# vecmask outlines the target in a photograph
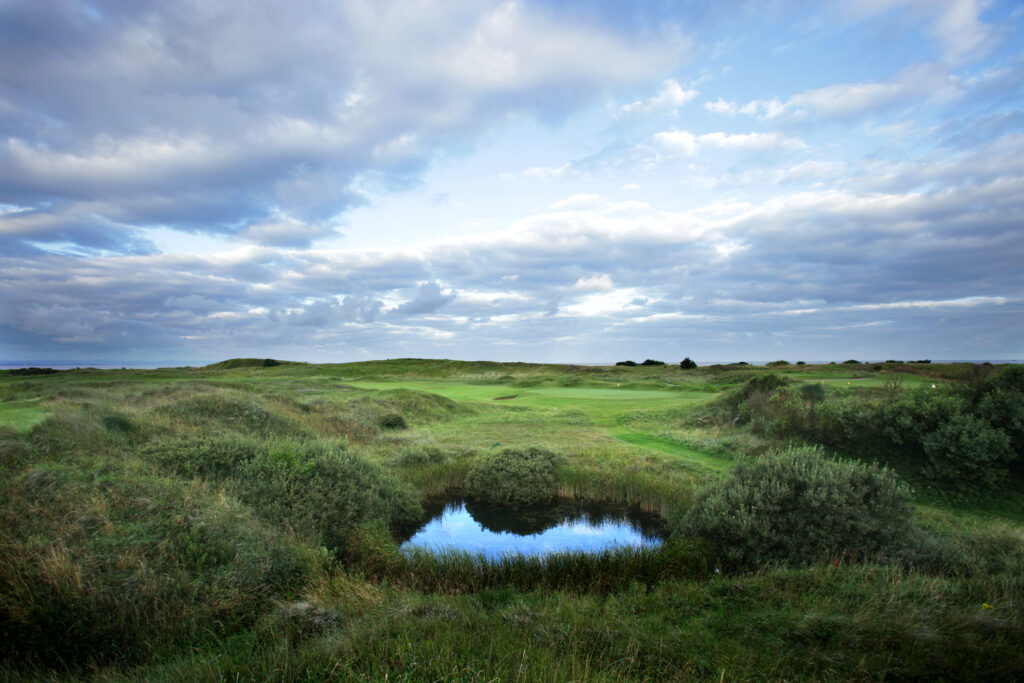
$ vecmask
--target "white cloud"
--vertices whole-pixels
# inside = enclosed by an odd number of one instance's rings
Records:
[[[856,18],[875,16],[897,9],[909,10],[909,22],[917,23],[923,18],[927,25],[926,31],[942,46],[946,59],[956,63],[983,56],[997,45],[997,28],[981,20],[981,13],[988,3],[984,0],[856,0],[844,5],[845,12]]]
[[[721,99],[704,104],[709,111],[728,116],[743,114],[766,120],[797,120],[812,116],[829,120],[845,120],[873,114],[906,103],[923,99],[939,99],[955,97],[962,93],[962,84],[944,68],[936,64],[922,63],[906,69],[887,81],[838,84],[800,92],[783,102],[777,99],[767,100],[752,100],[742,106]]]
[[[660,91],[655,95],[645,100],[639,100],[622,106],[619,111],[624,114],[631,114],[644,113],[663,108],[679,108],[698,96],[699,92],[695,90],[685,90],[675,79],[668,79],[662,83]]]
[[[696,156],[702,147],[710,147],[728,151],[749,152],[760,152],[774,150],[807,148],[806,144],[797,138],[786,136],[779,132],[763,133],[729,134],[722,132],[716,132],[700,135],[695,135],[689,132],[680,130],[671,130],[654,134],[653,139],[655,145],[668,152],[690,156]]]
[[[616,288],[609,274],[601,274],[600,276],[582,277],[577,280],[571,288],[576,291],[592,292],[601,291],[611,291]]]

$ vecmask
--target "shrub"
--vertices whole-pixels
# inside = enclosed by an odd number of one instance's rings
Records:
[[[771,367],[786,366],[790,365],[789,361],[783,360],[772,361],[767,363],[767,366]]]
[[[507,505],[525,505],[547,501],[554,497],[556,490],[556,470],[562,459],[557,455],[541,448],[529,448],[524,450],[510,449],[479,457],[466,476],[466,491],[474,498]]]
[[[819,402],[825,399],[825,389],[823,384],[819,383],[805,383],[800,388],[800,395],[806,400],[813,402]]]
[[[970,414],[960,414],[923,437],[922,444],[929,463],[924,467],[924,474],[932,481],[948,489],[967,495],[983,494],[997,487],[1008,473],[1007,465],[1015,456],[1008,436],[1002,431],[991,426],[987,421]]]
[[[405,419],[401,414],[395,413],[387,413],[379,418],[378,423],[383,429],[393,429],[398,430],[403,429],[407,429],[408,425]]]
[[[324,546],[337,549],[354,526],[369,519],[379,519],[395,525],[415,519],[421,512],[416,496],[408,486],[401,484],[375,464],[344,450],[343,446],[335,442],[262,442],[231,436],[223,438],[189,442],[157,443],[144,451],[165,467],[185,476],[203,476],[223,482],[230,491],[254,510],[259,517],[272,522],[316,534]]]
[[[236,479],[238,496],[255,508],[258,515],[273,522],[316,533],[323,545],[332,549],[342,548],[346,537],[357,525],[375,519],[394,525],[414,520],[422,513],[417,497],[411,490],[383,472],[380,467],[333,444],[320,443],[298,444],[284,442],[270,445],[244,466]]]
[[[692,360],[687,356],[680,364],[681,369],[686,370],[693,369],[697,368],[697,363]]]
[[[690,510],[672,523],[675,536],[700,537],[717,555],[726,568],[749,569],[772,561],[801,566],[822,558],[853,555],[883,559],[904,554],[916,535],[911,519],[910,496],[891,470],[825,457],[819,447],[798,447],[779,452],[771,452],[753,461],[739,462],[730,479],[703,490]]]
[[[634,361],[630,360],[625,360],[627,361],[620,361],[616,363],[616,366],[634,367],[638,364]]]
[[[650,359],[647,359],[640,364],[643,366],[662,366],[666,364],[662,361]]]
[[[416,445],[410,447],[401,454],[398,459],[398,465],[405,467],[415,467],[439,464],[445,461],[445,455],[437,446],[431,445]]]

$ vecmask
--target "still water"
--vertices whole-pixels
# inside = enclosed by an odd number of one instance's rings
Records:
[[[661,544],[664,533],[664,521],[658,516],[625,506],[562,500],[548,505],[511,508],[463,499],[451,499],[424,504],[427,517],[419,526],[400,535],[401,548],[406,551],[415,548],[434,551],[453,550],[482,554],[492,560],[506,554],[542,555],[560,551],[598,552],[613,547],[653,547]]]

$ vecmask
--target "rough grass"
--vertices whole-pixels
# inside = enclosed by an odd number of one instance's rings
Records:
[[[669,544],[657,550],[515,559],[489,564],[470,556],[402,556],[380,526],[359,524],[330,552],[313,530],[261,511],[258,497],[239,488],[238,462],[211,457],[202,468],[153,456],[154,445],[215,439],[250,443],[258,452],[331,448],[358,457],[427,496],[462,488],[474,459],[503,449],[541,446],[565,454],[556,481],[558,494],[635,503],[668,516],[689,507],[698,488],[723,476],[733,463],[768,447],[766,437],[737,426],[701,422],[702,405],[767,370],[741,365],[681,371],[678,366],[609,368],[412,360],[337,365],[265,364],[257,359],[230,365],[145,371],[76,370],[44,375],[0,374],[0,411],[38,405],[41,422],[0,426],[0,673],[5,680],[541,680],[1015,680],[1024,676],[1024,514],[1017,499],[956,506],[932,502],[918,508],[918,521],[937,541],[913,570],[829,561],[798,569],[763,566],[740,576],[716,573],[709,552],[694,544]],[[825,381],[826,391],[877,391],[896,372],[908,383],[971,376],[969,367],[884,364],[879,370],[865,365],[785,366],[794,381]],[[293,506],[303,500],[302,486],[269,498]],[[405,430],[381,426],[387,415],[401,416]]]

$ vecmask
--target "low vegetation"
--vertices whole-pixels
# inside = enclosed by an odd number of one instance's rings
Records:
[[[676,523],[676,535],[703,539],[720,565],[733,569],[753,569],[773,562],[797,567],[844,558],[870,559],[877,562],[914,558],[919,531],[912,524],[911,496],[890,470],[851,461],[835,460],[825,455],[819,447],[798,447],[767,453],[756,459],[740,462],[727,480],[709,485]]]
[[[201,368],[0,372],[0,678],[7,680],[725,680],[1016,680],[1024,674],[1024,457],[1024,368],[914,362],[687,366],[649,361],[606,367],[416,360],[320,365],[265,359],[236,359]],[[634,504],[671,519],[672,536],[659,548],[484,560],[474,555],[401,552],[392,532],[419,519],[421,501],[451,492],[515,506],[566,496]]]
[[[534,447],[526,449],[506,449],[479,457],[468,472],[465,483],[465,491],[475,498],[505,505],[530,505],[551,500],[557,493],[557,470],[562,458],[548,450]]]

